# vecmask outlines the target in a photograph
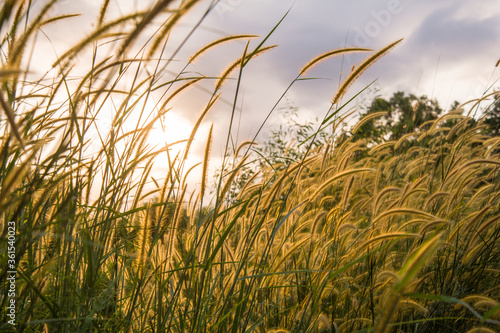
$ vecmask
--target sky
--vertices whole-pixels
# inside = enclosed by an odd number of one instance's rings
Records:
[[[359,47],[377,50],[401,38],[403,42],[369,68],[351,87],[344,101],[372,83],[362,99],[369,102],[374,96],[390,97],[396,90],[437,99],[445,110],[456,100],[463,102],[480,97],[490,88],[499,89],[500,67],[494,67],[500,57],[500,8],[498,0],[359,0],[355,1],[337,0],[222,0],[217,3],[175,58],[173,69],[182,67],[190,55],[208,43],[222,37],[237,34],[255,34],[260,35],[249,44],[251,49],[261,42],[284,16],[289,12],[265,44],[277,47],[253,60],[244,70],[237,104],[236,123],[233,138],[238,142],[252,138],[266,117],[305,64],[322,53],[345,47]],[[289,105],[298,108],[298,117],[303,121],[325,116],[340,83],[351,70],[352,66],[358,65],[372,53],[358,54],[326,59],[306,74],[311,80],[296,82],[277,107]],[[62,0],[53,14],[80,12],[81,16],[43,29],[52,43],[46,43],[46,54],[61,52],[91,29],[97,15],[101,1],[93,0],[84,1]],[[195,121],[210,96],[206,91],[213,91],[213,83],[207,82],[174,101],[170,130],[171,137],[180,136]],[[235,83],[231,80],[222,94],[223,102],[218,104],[208,115],[199,135],[204,143],[210,123],[214,123],[214,152],[219,151],[225,141],[235,92]],[[208,51],[189,70],[207,75],[218,75],[230,64],[242,55],[246,42],[242,40],[219,46],[217,50]],[[203,0],[183,19],[171,37],[174,42],[183,40],[213,1]],[[111,0],[111,16],[131,12],[151,2],[134,0]],[[274,128],[284,121],[275,111],[264,129]],[[195,151],[195,156],[202,156],[203,144],[199,144]]]
[[[200,34],[208,39],[240,33],[253,33],[265,37],[285,14],[289,11],[284,20],[269,39],[268,44],[279,44],[277,48],[257,58],[244,74],[240,104],[242,110],[239,130],[241,140],[253,136],[267,114],[303,66],[315,57],[325,52],[344,47],[359,47],[377,50],[403,37],[404,41],[368,69],[351,88],[345,100],[376,80],[364,99],[369,102],[376,94],[386,98],[400,90],[420,96],[425,95],[438,100],[443,108],[447,109],[456,100],[462,102],[481,97],[490,86],[499,87],[500,69],[494,66],[500,57],[500,9],[498,1],[446,0],[435,1],[387,0],[330,1],[324,0],[282,0],[278,1],[254,0],[226,0],[220,2],[204,22]],[[328,109],[341,80],[349,73],[352,67],[365,59],[369,54],[358,54],[326,60],[311,71],[306,77],[319,79],[296,83],[285,97],[285,103],[298,107],[298,112],[302,119],[322,118]],[[228,106],[226,110],[220,110],[221,117],[215,111],[211,119],[220,125],[222,131],[227,125],[221,119],[230,111]],[[209,64],[217,62],[218,53],[207,55]],[[281,118],[277,115],[270,120],[271,126],[277,126]],[[244,45],[242,41],[234,57],[242,53]]]
[[[464,101],[480,97],[488,86],[499,78],[500,71],[496,70],[495,65],[500,56],[500,7],[497,1],[420,1],[398,0],[324,1],[320,0],[266,1],[235,0],[221,2],[215,9],[213,17],[206,22],[208,26],[228,32],[249,32],[265,35],[289,8],[289,13],[269,43],[280,44],[276,50],[258,60],[262,73],[249,76],[248,99],[254,101],[251,96],[265,95],[261,99],[271,105],[303,65],[321,53],[346,46],[364,47],[377,50],[400,38],[405,40],[370,68],[351,89],[351,93],[355,93],[376,79],[375,87],[386,97],[397,90],[438,99],[443,107],[449,107],[454,100]],[[325,78],[314,82],[305,82],[291,92],[290,99],[300,107],[319,117],[328,107],[329,102],[337,88],[340,74],[346,75],[352,67],[364,59],[364,55],[360,57],[350,56],[340,59],[326,61],[308,76]],[[265,87],[253,82],[265,80]]]
[[[251,45],[255,45],[262,40],[285,14],[289,13],[267,42],[268,45],[277,44],[277,48],[257,58],[244,74],[241,106],[244,113],[251,115],[245,126],[248,131],[268,112],[303,66],[313,58],[324,52],[344,47],[361,47],[377,50],[400,38],[404,41],[370,68],[349,91],[354,94],[374,80],[372,87],[385,97],[398,90],[438,99],[443,107],[448,107],[455,100],[464,101],[480,97],[488,87],[498,79],[500,72],[495,65],[500,56],[500,7],[497,0],[442,0],[438,1],[386,0],[331,1],[323,0],[221,0],[214,8],[178,55],[178,60],[182,62],[202,46],[220,37],[241,33],[260,35]],[[286,97],[287,102],[296,106],[308,116],[322,116],[339,85],[339,79],[345,77],[353,65],[358,65],[367,55],[357,54],[324,61],[307,76],[319,79],[297,84]],[[196,69],[206,73],[214,66],[216,75],[242,54],[246,42],[242,41],[228,47],[222,46],[219,52],[210,52]],[[90,28],[101,2],[96,0],[80,1],[63,0],[58,8],[61,13],[78,12],[83,16],[63,23]],[[211,2],[207,0],[201,2],[179,26],[179,38],[183,38]],[[131,12],[148,1],[126,0],[112,0],[112,10],[118,13]],[[75,35],[70,34],[58,24],[51,35],[52,41],[61,41],[62,46],[75,42]],[[228,92],[227,99],[232,100],[232,92]]]

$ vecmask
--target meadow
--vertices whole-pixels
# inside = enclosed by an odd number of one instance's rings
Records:
[[[212,128],[205,139],[205,157],[192,167],[186,163],[201,124],[217,102],[229,78],[235,82],[233,117],[243,72],[250,61],[275,47],[266,43],[270,36],[236,35],[213,41],[185,60],[185,67],[171,80],[162,80],[178,50],[190,40],[183,40],[168,57],[163,53],[178,22],[200,1],[157,0],[149,10],[107,20],[108,1],[104,0],[93,31],[58,57],[52,68],[39,77],[33,77],[33,53],[42,27],[73,19],[71,15],[49,16],[58,0],[48,0],[34,10],[31,0],[7,0],[0,7],[0,107],[1,112],[0,171],[0,308],[0,332],[494,332],[500,327],[500,137],[488,135],[483,119],[463,111],[466,106],[472,111],[480,101],[472,101],[419,126],[396,140],[374,140],[355,136],[361,127],[384,115],[380,112],[364,118],[342,133],[343,124],[352,118],[351,101],[344,98],[349,87],[369,66],[375,66],[399,41],[374,51],[352,47],[320,54],[304,66],[290,86],[302,79],[315,64],[353,52],[365,52],[366,58],[345,77],[317,129],[299,144],[304,151],[297,159],[281,165],[256,153],[251,139],[231,150],[231,131],[226,138],[226,152],[215,188],[211,192],[208,172],[215,133]],[[147,141],[153,127],[164,118],[174,97],[207,80],[214,87],[190,134],[179,152],[172,156],[170,147],[152,147]],[[257,39],[256,45],[248,43],[239,57],[217,77],[194,75],[188,67],[207,52],[216,52],[222,44]],[[95,132],[105,105],[120,96],[109,132]],[[166,154],[170,170],[161,180],[151,173],[159,154]],[[202,169],[199,188],[188,190],[188,178],[195,168]],[[83,75],[76,71],[78,61],[90,55],[89,67]],[[15,296],[9,294],[11,270],[16,270]],[[8,305],[15,300],[15,325],[10,324]],[[240,177],[250,165],[259,165],[251,177]],[[124,126],[132,114],[139,119],[135,128]],[[146,107],[155,95],[155,110],[152,114]],[[324,145],[314,145],[318,136],[327,139]]]

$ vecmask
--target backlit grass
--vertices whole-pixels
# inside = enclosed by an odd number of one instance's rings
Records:
[[[4,2],[0,17],[1,66],[0,219],[1,223],[0,281],[7,286],[7,221],[16,221],[16,326],[9,325],[5,310],[9,301],[6,287],[0,290],[1,326],[2,331],[54,332],[252,332],[494,332],[500,328],[500,138],[485,135],[483,121],[453,111],[393,141],[376,144],[350,136],[331,135],[324,146],[313,148],[314,137],[302,144],[309,148],[301,160],[280,167],[263,161],[255,176],[246,180],[234,198],[227,195],[245,165],[262,157],[252,151],[252,141],[244,141],[233,160],[224,161],[213,197],[207,202],[208,171],[213,131],[204,139],[205,155],[192,169],[186,161],[199,127],[219,99],[220,91],[230,76],[236,80],[235,101],[246,64],[261,53],[272,52],[265,35],[253,48],[249,43],[236,60],[216,78],[191,73],[188,66],[206,51],[215,52],[222,43],[258,38],[252,35],[231,36],[211,43],[195,54],[172,81],[159,80],[172,65],[164,51],[178,21],[199,2],[195,0],[174,4],[158,0],[150,10],[106,21],[108,1],[104,1],[93,33],[60,56],[52,69],[34,80],[30,53],[41,27],[70,17],[51,18],[46,14],[58,1],[45,1],[45,6],[32,14],[30,1],[16,0]],[[188,94],[193,85],[208,81],[214,84],[190,136],[178,154],[172,156],[170,147],[153,148],[147,141],[152,129],[169,110],[171,99],[181,92]],[[342,99],[351,83],[367,68],[400,41],[368,54],[366,61],[352,71],[332,96],[332,104],[321,123],[321,129],[339,128],[347,113]],[[314,59],[299,72],[292,85],[315,64],[346,52],[369,52],[363,49],[352,48],[329,52]],[[99,131],[97,124],[106,105],[115,105],[110,131]],[[169,172],[161,180],[151,173],[158,155],[166,154]],[[202,169],[199,189],[189,191],[187,178],[194,168]],[[76,63],[87,53],[93,56],[84,74]],[[132,114],[138,120],[135,129],[124,125]],[[156,28],[153,37],[144,32],[151,26]],[[156,107],[153,113],[146,105],[153,100]],[[374,114],[361,121],[371,121],[381,114]],[[104,57],[101,49],[112,50]],[[157,100],[158,91],[166,92]]]

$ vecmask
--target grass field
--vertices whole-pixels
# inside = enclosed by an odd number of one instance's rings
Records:
[[[185,162],[203,118],[218,101],[220,92],[230,75],[238,84],[247,62],[272,48],[264,35],[255,48],[248,47],[218,78],[186,75],[191,62],[224,44],[255,37],[248,35],[229,36],[208,45],[193,56],[174,80],[166,82],[159,79],[172,63],[159,59],[175,25],[198,1],[185,1],[175,7],[168,1],[158,0],[152,10],[106,21],[107,0],[90,35],[63,54],[46,74],[33,79],[31,53],[40,27],[72,18],[46,16],[57,1],[45,1],[46,6],[32,13],[30,1],[9,0],[0,5],[1,66],[0,217],[1,224],[0,247],[0,331],[31,332],[497,332],[500,325],[500,137],[486,136],[483,121],[453,110],[394,141],[378,143],[336,133],[349,114],[342,98],[353,81],[400,42],[367,54],[366,59],[348,75],[332,98],[332,106],[321,122],[321,130],[331,132],[327,144],[313,148],[314,137],[301,143],[308,148],[302,158],[285,166],[262,163],[256,174],[239,186],[235,198],[227,196],[244,165],[261,157],[252,151],[252,141],[245,141],[220,167],[220,178],[210,200],[208,173],[213,133],[210,129],[203,159],[193,168]],[[147,141],[152,127],[163,118],[173,97],[204,81],[213,81],[213,89],[183,149],[173,157],[167,147],[153,148]],[[95,131],[102,111],[116,96],[121,96],[109,132]],[[297,74],[297,82],[314,65],[345,53],[367,51],[351,47],[317,56]],[[150,173],[159,154],[168,155],[169,171],[161,180]],[[94,60],[84,74],[75,73],[77,60],[89,53]],[[195,168],[201,169],[200,186],[191,192],[186,181]],[[165,91],[151,115],[145,106],[160,91]],[[17,272],[14,297],[9,294],[11,263]],[[126,130],[125,122],[132,114],[139,119],[136,128]],[[9,305],[15,300],[15,325],[9,324]],[[157,27],[156,33],[144,44],[146,27]],[[101,45],[112,52],[102,57]],[[363,124],[353,125],[352,134]],[[90,154],[91,144],[99,148]]]

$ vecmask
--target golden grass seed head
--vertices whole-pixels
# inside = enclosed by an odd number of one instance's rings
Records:
[[[419,312],[424,315],[428,315],[429,314],[429,310],[420,304],[412,300],[407,299],[405,300],[401,300],[400,305],[403,311],[408,311],[415,310]]]
[[[213,123],[210,128],[207,140],[204,156],[203,164],[202,177],[200,193],[200,197],[203,198],[205,194],[207,180],[208,170],[208,166],[211,148],[213,139],[212,137],[213,127]]]
[[[492,329],[484,327],[476,327],[478,328],[474,328],[466,332],[467,333],[496,333]]]
[[[431,229],[437,226],[444,225],[450,226],[452,224],[448,221],[444,220],[435,220],[437,221],[433,221],[429,222],[423,226],[422,227],[419,232],[420,235],[423,236]],[[441,228],[437,230],[439,231],[443,229]]]
[[[492,305],[490,306],[495,306],[499,304],[498,302],[493,299],[492,298],[481,295],[470,295],[461,299],[462,301],[473,305],[477,305],[477,303],[482,302],[488,303]],[[456,304],[455,308],[456,307],[460,307],[461,306],[460,304]]]
[[[390,271],[382,271],[377,275],[376,279],[379,280],[387,278],[391,279],[396,282],[399,281],[399,277],[396,272]]]
[[[377,52],[371,56],[361,64],[345,79],[332,101],[332,104],[336,104],[340,102],[340,100],[344,95],[351,84],[369,67],[396,45],[402,41],[402,39],[388,45]]]
[[[233,35],[221,38],[215,41],[208,44],[200,49],[192,56],[190,58],[189,62],[191,63],[193,62],[200,56],[210,49],[214,47],[225,43],[230,41],[242,39],[249,39],[259,37],[256,35],[246,35],[242,34],[244,35]]]
[[[318,318],[318,329],[321,331],[330,331],[331,329],[331,323],[329,319],[325,314],[321,313]]]
[[[381,117],[387,115],[387,111],[383,111],[381,112],[376,112],[365,115],[364,117],[360,119],[351,131],[353,134],[357,132],[357,131],[361,126],[367,122],[379,117]]]
[[[360,48],[342,48],[344,49],[340,49],[327,52],[313,59],[301,69],[300,74],[300,75],[304,75],[312,68],[317,64],[326,59],[333,56],[346,53],[359,52],[371,51],[370,49]]]

